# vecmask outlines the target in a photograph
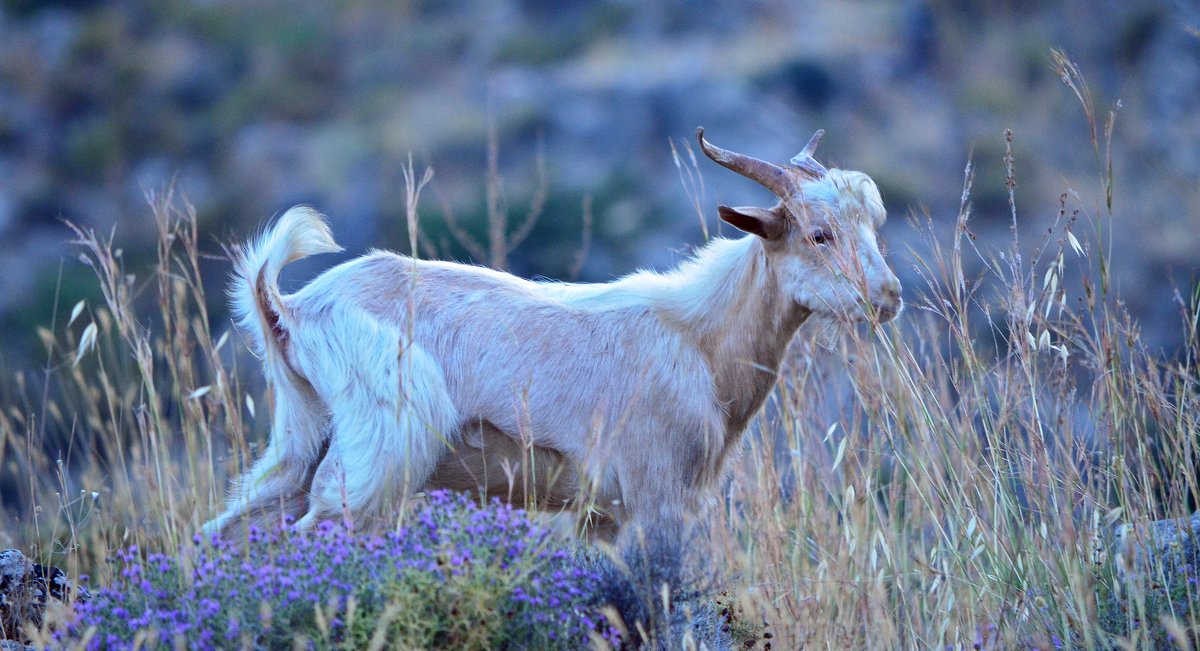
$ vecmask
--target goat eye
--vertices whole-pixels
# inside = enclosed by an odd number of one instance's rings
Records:
[[[810,242],[816,245],[828,244],[832,242],[833,238],[832,234],[827,231],[822,229],[822,230],[813,231],[809,236]]]

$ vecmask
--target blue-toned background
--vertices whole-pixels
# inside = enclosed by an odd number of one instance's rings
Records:
[[[1085,210],[1101,210],[1100,174],[1082,107],[1057,74],[1049,50],[1059,47],[1078,63],[1091,88],[1100,121],[1120,100],[1113,145],[1119,289],[1155,344],[1169,351],[1180,343],[1171,278],[1186,292],[1200,263],[1200,9],[1192,2],[917,2],[913,1],[703,2],[461,0],[453,2],[36,2],[5,0],[0,8],[0,332],[5,366],[25,366],[38,349],[34,326],[49,323],[61,278],[59,309],[96,292],[89,270],[79,263],[63,220],[107,231],[114,226],[131,270],[152,256],[153,224],[144,194],[173,184],[196,207],[212,254],[294,203],[306,202],[328,214],[349,255],[373,246],[406,249],[401,167],[409,152],[437,173],[422,202],[422,230],[442,256],[470,258],[444,227],[443,205],[478,239],[486,238],[488,115],[494,119],[503,206],[516,230],[538,188],[538,151],[544,152],[546,210],[506,265],[520,275],[568,276],[580,246],[583,197],[593,197],[594,234],[580,278],[600,281],[640,266],[665,267],[703,237],[672,155],[703,124],[715,144],[779,161],[795,154],[815,128],[827,129],[820,159],[869,172],[879,183],[893,218],[885,230],[899,275],[912,287],[909,214],[929,215],[941,237],[951,236],[968,156],[976,162],[972,229],[1003,244],[1010,218],[1003,158],[1005,129],[1012,129],[1022,233],[1031,244],[1057,214],[1061,193],[1079,191]],[[770,203],[770,196],[751,183],[701,159],[709,228],[715,229],[715,203]],[[289,273],[285,287],[333,261],[330,257]],[[221,287],[229,264],[212,259],[209,284]],[[210,298],[224,323],[220,291]]]

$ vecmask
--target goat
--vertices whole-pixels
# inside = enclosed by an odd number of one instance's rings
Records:
[[[512,498],[514,466],[533,460],[520,484],[538,493],[545,508],[587,502],[603,512],[598,534],[625,544],[628,531],[648,526],[685,528],[715,492],[747,426],[773,389],[789,341],[810,316],[886,323],[902,310],[901,285],[880,254],[875,233],[886,217],[876,184],[864,173],[826,168],[812,158],[822,130],[787,165],[770,163],[712,146],[698,128],[699,147],[711,160],[768,188],[778,199],[773,208],[719,206],[719,218],[748,234],[738,239],[715,238],[671,273],[638,272],[604,284],[535,282],[487,268],[376,251],[331,268],[292,295],[282,296],[276,282],[281,266],[308,255],[339,250],[321,216],[307,207],[293,207],[239,257],[232,292],[239,323],[259,353],[275,399],[270,443],[262,456],[241,479],[224,512],[204,527],[216,534],[244,515],[280,503],[307,505],[299,526],[347,513],[356,518],[379,517],[389,504],[430,488],[477,489]]]

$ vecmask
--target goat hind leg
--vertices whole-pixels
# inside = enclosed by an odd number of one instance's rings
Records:
[[[240,479],[223,512],[215,518],[204,524],[201,531],[206,538],[224,533],[231,525],[249,514],[272,510],[278,503],[290,501],[297,487],[305,481],[309,466],[285,455],[283,451],[284,447],[275,436],[264,453]]]
[[[298,489],[311,482],[313,472],[328,446],[325,408],[319,399],[293,384],[278,380],[273,384],[275,394],[272,429],[268,445],[263,454],[238,481],[222,513],[202,527],[202,533],[207,537],[220,534],[237,521],[249,514],[280,511],[279,516],[287,514],[288,508],[279,509],[280,505],[294,504],[297,498]],[[299,491],[302,500],[304,491]]]
[[[355,517],[383,516],[389,504],[400,501],[424,487],[440,460],[457,425],[457,418],[440,367],[418,344],[406,345],[392,343],[395,355],[371,357],[358,367],[357,379],[343,387],[336,401],[331,401],[332,437],[329,453],[319,467],[313,480],[310,509],[298,524],[303,528],[312,526],[320,519],[345,512]]]

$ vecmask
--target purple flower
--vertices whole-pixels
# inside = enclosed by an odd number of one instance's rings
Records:
[[[171,556],[155,553],[144,557],[136,546],[116,552],[114,584],[96,591],[94,599],[78,607],[75,624],[55,640],[63,647],[94,625],[97,630],[90,648],[127,649],[142,631],[157,636],[160,644],[207,649],[247,643],[255,647],[291,646],[297,634],[316,640],[321,634],[314,620],[314,605],[335,608],[327,631],[344,630],[342,615],[351,596],[357,601],[356,618],[377,615],[387,606],[386,595],[427,594],[421,607],[444,608],[436,617],[451,617],[451,607],[434,596],[447,584],[481,586],[496,600],[491,610],[510,614],[504,640],[521,640],[520,647],[560,646],[563,639],[584,642],[593,630],[611,642],[620,638],[600,612],[599,577],[572,563],[573,553],[552,543],[548,532],[538,527],[521,511],[495,501],[483,506],[467,495],[436,491],[403,529],[382,535],[356,534],[338,522],[321,522],[312,533],[298,532],[291,523],[270,531],[250,527],[244,541],[206,540],[197,536],[194,570],[185,573]]]

